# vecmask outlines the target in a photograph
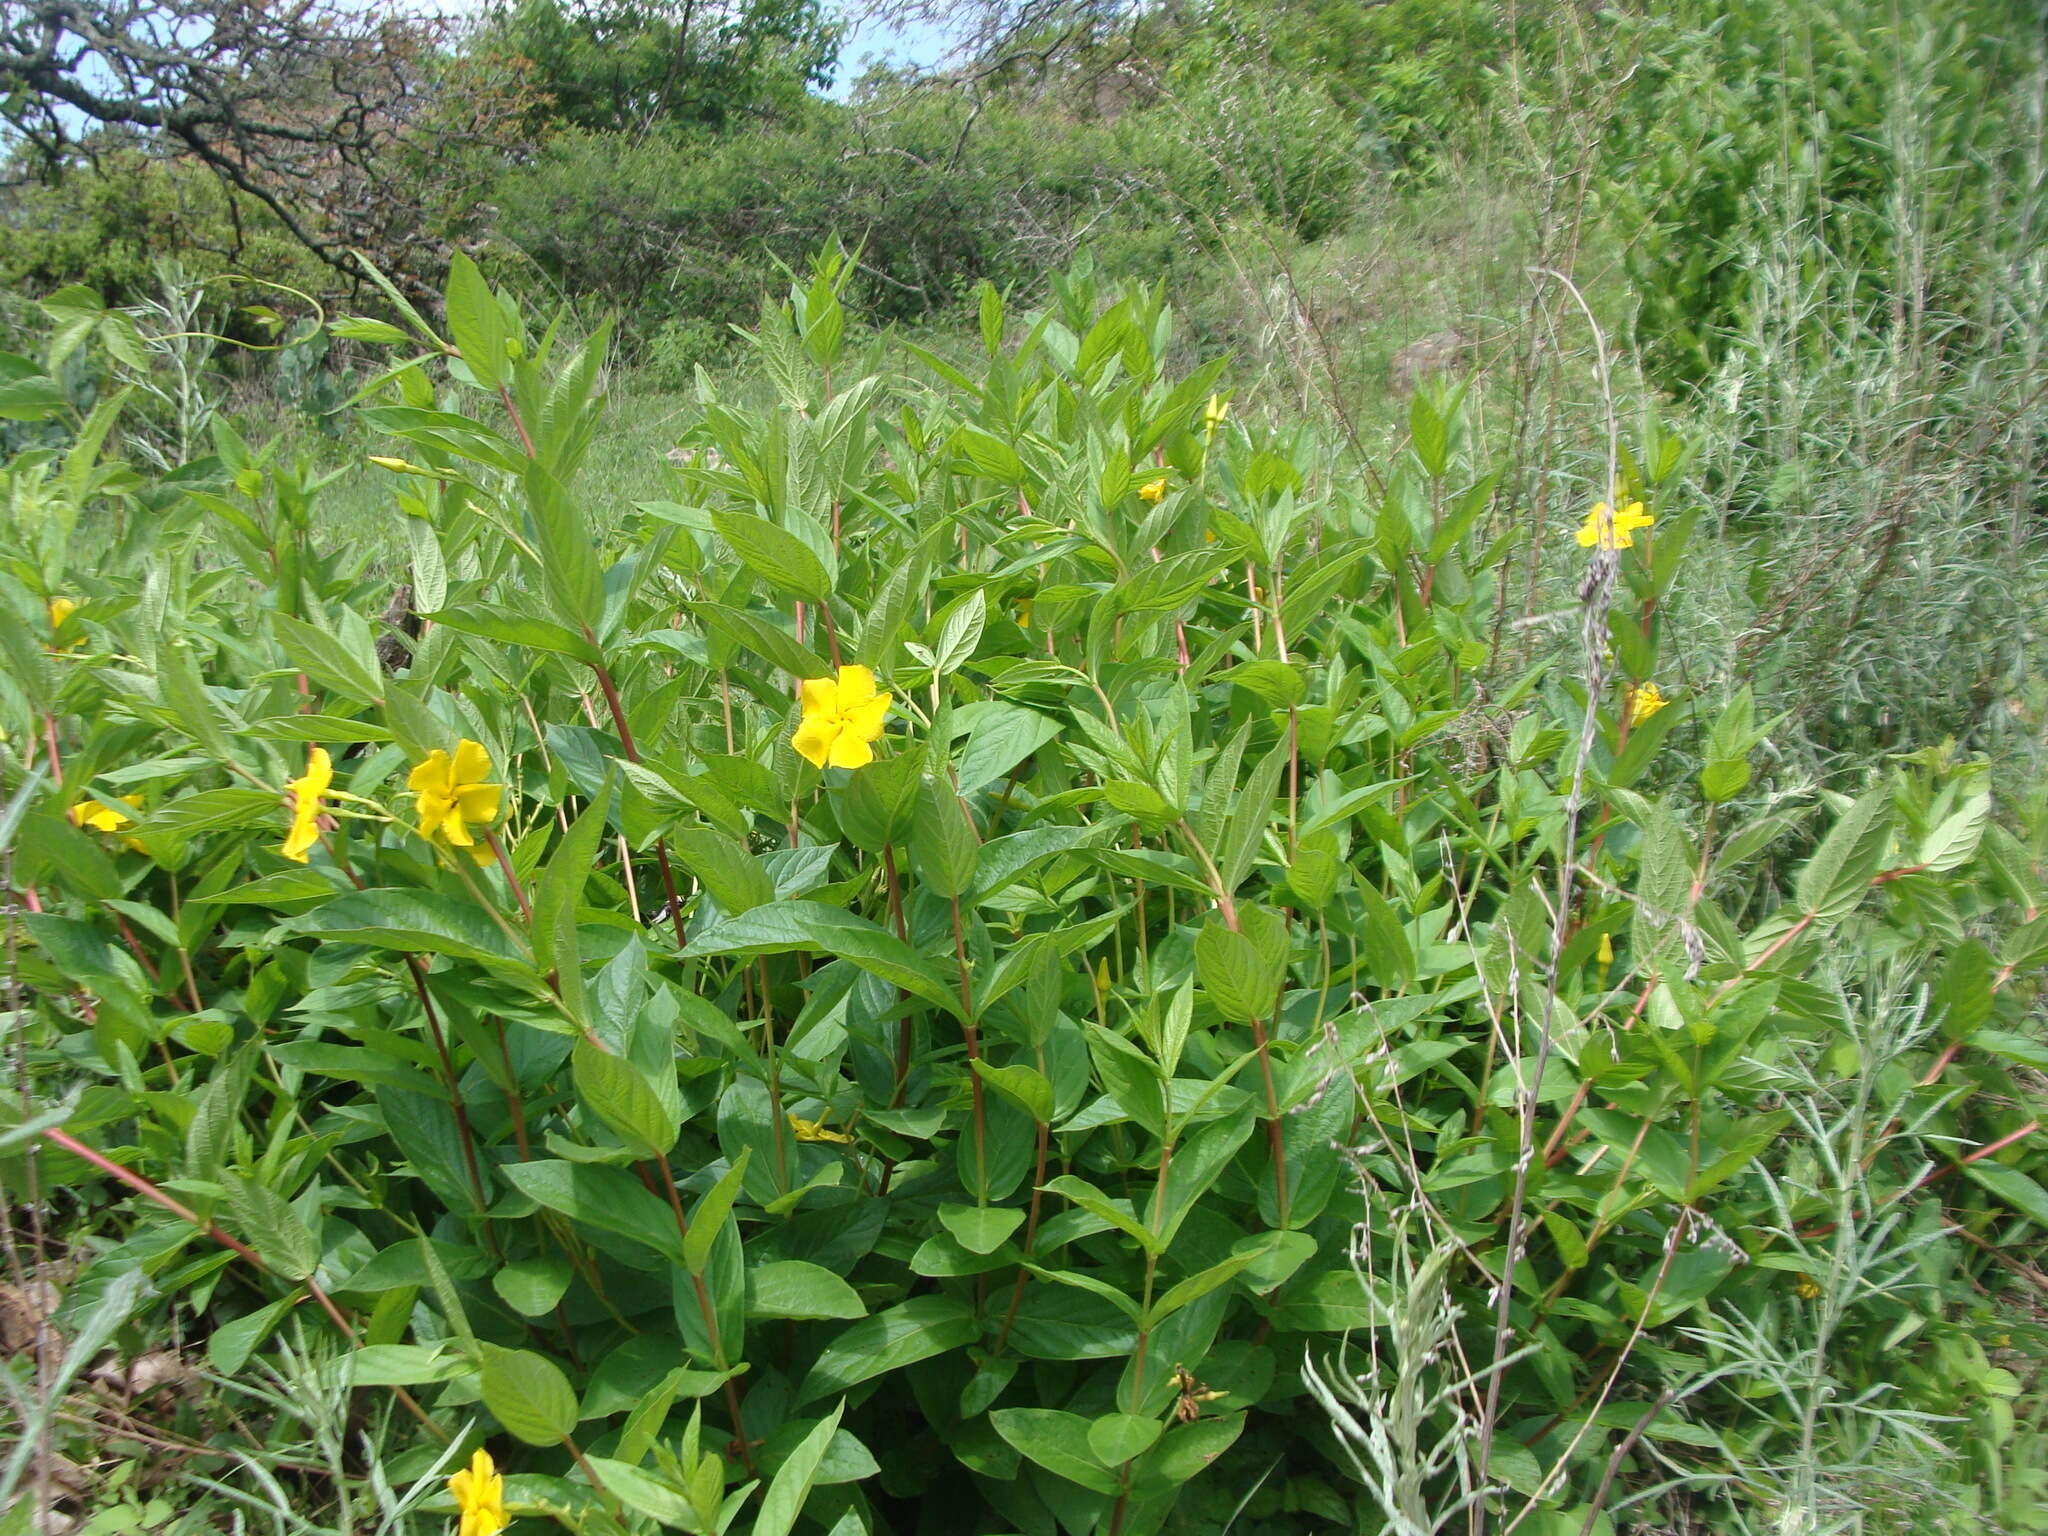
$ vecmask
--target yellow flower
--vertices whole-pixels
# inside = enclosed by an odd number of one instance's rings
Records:
[[[112,833],[134,823],[134,818],[117,809],[94,801],[82,801],[70,808],[68,815],[74,826],[106,833]],[[141,796],[122,796],[122,803],[140,809]]]
[[[414,464],[400,457],[380,456],[368,456],[368,462],[396,473],[435,478],[437,473]]]
[[[503,1477],[497,1473],[492,1457],[480,1446],[474,1453],[469,1465],[448,1478],[448,1491],[457,1504],[459,1515],[458,1536],[497,1536],[509,1523],[503,1503]]]
[[[1604,973],[1614,962],[1614,952],[1611,936],[1603,932],[1599,938],[1596,953],[1596,957]]]
[[[1017,622],[1020,627],[1030,627],[1032,621],[1033,599],[1029,597],[1022,597],[1014,600]]]
[[[1167,491],[1168,481],[1162,477],[1143,485],[1138,492],[1140,499],[1150,504],[1157,504],[1163,499]]]
[[[1801,1275],[1797,1277],[1795,1288],[1796,1294],[1803,1300],[1811,1300],[1819,1298],[1823,1293],[1823,1288],[1808,1276]]]
[[[503,787],[484,781],[491,770],[490,756],[480,744],[465,738],[457,744],[452,760],[446,750],[436,749],[411,772],[407,786],[416,793],[420,835],[430,839],[440,836],[453,846],[473,849],[477,846],[469,831],[470,824],[487,825],[497,817]]]
[[[790,742],[796,751],[815,766],[857,769],[875,760],[871,744],[880,737],[893,695],[877,691],[873,672],[863,665],[840,666],[837,678],[804,679],[801,686],[802,719]]]
[[[1109,967],[1109,958],[1105,955],[1099,961],[1093,980],[1098,999],[1106,998],[1113,985]]]
[[[818,1142],[850,1145],[854,1144],[854,1137],[848,1133],[827,1129],[824,1116],[815,1121],[804,1120],[792,1112],[786,1116],[799,1142]]]
[[[67,816],[75,827],[111,834],[133,824],[135,818],[121,811],[94,801],[82,801],[68,809]],[[123,837],[125,847],[138,852],[146,852],[145,844],[133,837]],[[140,795],[121,796],[123,804],[139,810],[143,802]]]
[[[1626,502],[1617,513],[1605,502],[1597,503],[1576,533],[1577,542],[1583,547],[1590,548],[1597,546],[1610,550],[1634,547],[1633,530],[1654,525],[1654,517],[1648,514],[1640,501]]]
[[[1205,436],[1211,436],[1227,417],[1229,406],[1220,394],[1212,394],[1203,412],[1203,424]]]
[[[1626,700],[1631,725],[1638,725],[1665,707],[1669,702],[1653,681],[1627,689]]]
[[[278,851],[286,858],[301,863],[308,862],[308,851],[318,840],[317,818],[320,811],[322,797],[331,785],[333,776],[330,756],[324,748],[314,746],[309,749],[306,772],[302,777],[289,781],[287,787],[293,798],[291,828]]]
[[[48,599],[47,608],[49,622],[53,635],[60,630],[66,621],[80,607],[77,602],[67,597],[59,596]]]

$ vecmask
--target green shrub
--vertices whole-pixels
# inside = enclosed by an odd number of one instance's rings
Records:
[[[217,424],[210,458],[157,483],[99,454],[120,402],[7,468],[0,710],[14,884],[36,898],[12,932],[34,1093],[0,1143],[10,1189],[28,1148],[60,1217],[109,1210],[65,1326],[181,1328],[230,1380],[289,1343],[320,1380],[402,1397],[422,1433],[378,1462],[376,1488],[441,1475],[484,1439],[510,1464],[509,1510],[588,1532],[950,1528],[1091,1536],[1232,1526],[1439,1529],[1476,1497],[1489,1524],[1600,1530],[1603,1502],[1678,1481],[1809,1528],[1855,1489],[1815,1460],[1914,1444],[1916,1408],[1880,1400],[1908,1340],[1990,1445],[2018,1381],[1983,1358],[1979,1255],[2048,1227],[2022,1076],[2037,1064],[2048,820],[2001,825],[1983,767],[1934,751],[1866,775],[1824,802],[1753,781],[1774,727],[1744,686],[1683,688],[1666,659],[1698,519],[1683,446],[1653,423],[1599,475],[1615,502],[1531,535],[1582,583],[1576,639],[1516,676],[1488,646],[1496,582],[1530,554],[1492,520],[1494,477],[1465,398],[1425,391],[1376,485],[1308,428],[1268,434],[1229,421],[1219,363],[1168,376],[1164,296],[1061,277],[1045,314],[1014,317],[984,288],[978,360],[897,353],[887,373],[848,367],[845,264],[821,260],[750,339],[777,407],[703,401],[673,498],[625,507],[583,467],[600,432],[606,338],[539,337],[458,258],[444,328],[339,321],[341,335],[419,355],[359,417],[382,437],[417,624],[372,629],[382,589],[321,521],[317,482]],[[69,533],[88,515],[114,530],[104,559],[75,562]],[[8,388],[62,416],[31,366]]]
[[[1915,307],[1953,306],[1970,285],[1972,242],[1959,237],[1916,249],[1901,241],[1900,213],[1929,196],[1952,235],[1980,225],[1981,236],[1995,239],[1998,214],[1985,200],[1984,166],[2017,152],[2021,96],[2015,87],[2032,60],[2038,19],[2029,6],[1994,0],[1937,11],[1903,10],[1874,0],[1790,6],[1746,0],[1623,26],[1609,47],[1636,64],[1612,122],[1605,125],[1602,203],[1629,236],[1626,257],[1642,304],[1636,329],[1644,362],[1659,383],[1673,388],[1704,383],[1748,321],[1756,256],[1789,218],[1821,230],[1827,250],[1856,276],[1855,303],[1875,320]],[[1810,186],[1811,202],[1789,207],[1780,196],[1788,181]],[[1561,77],[1551,84],[1567,111],[1575,85]]]
[[[7,188],[0,212],[0,286],[39,297],[77,283],[94,289],[107,303],[128,304],[156,293],[158,265],[169,260],[199,279],[249,272],[314,293],[326,292],[334,275],[288,235],[272,216],[244,198],[232,207],[219,179],[202,167],[117,145],[101,146],[92,164],[70,167],[57,182],[23,180]],[[276,291],[223,284],[216,297],[226,302],[276,302]]]

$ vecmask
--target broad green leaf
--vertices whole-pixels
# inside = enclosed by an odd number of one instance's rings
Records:
[[[727,954],[776,954],[802,951],[840,957],[918,997],[957,1014],[959,1001],[953,988],[931,962],[878,925],[846,910],[811,901],[782,901],[721,921],[691,942],[690,953],[700,956]]]
[[[509,329],[505,315],[474,260],[459,251],[452,256],[446,293],[446,312],[450,334],[467,367],[480,386],[488,390],[498,390],[507,377]]]
[[[1830,831],[1815,854],[1796,874],[1793,897],[1798,910],[1825,922],[1841,918],[1861,901],[1882,859],[1890,825],[1890,787],[1881,785],[1857,800]]]
[[[1117,1477],[1103,1465],[1090,1443],[1091,1421],[1077,1414],[1057,1410],[1023,1407],[994,1410],[989,1418],[1001,1439],[1033,1462],[1060,1477],[1099,1494],[1111,1495],[1119,1491]]]
[[[1106,1467],[1117,1467],[1140,1456],[1157,1442],[1164,1428],[1161,1420],[1120,1412],[1103,1415],[1088,1426],[1087,1442],[1092,1458]]]
[[[720,537],[726,541],[742,564],[770,585],[817,605],[831,601],[834,577],[807,542],[765,518],[740,512],[712,511],[711,520]]]
[[[1025,1211],[1007,1207],[970,1206],[948,1203],[940,1206],[937,1217],[947,1231],[969,1252],[979,1255],[991,1254],[1016,1232],[1025,1219]]]
[[[513,1437],[535,1446],[557,1445],[574,1431],[579,1417],[576,1397],[559,1365],[534,1351],[506,1349],[486,1342],[479,1344],[480,1368],[479,1386],[484,1405]]]
[[[572,1054],[573,1076],[578,1100],[641,1160],[662,1159],[675,1144],[681,1125],[681,1103],[672,1069],[664,1079],[646,1072],[623,1055],[599,1049],[584,1038],[576,1040]]]
[[[668,1205],[625,1172],[607,1166],[546,1159],[505,1165],[502,1171],[516,1188],[541,1204],[587,1225],[634,1240],[680,1265],[684,1260],[681,1238]]]
[[[542,1317],[553,1311],[569,1287],[569,1281],[575,1274],[563,1256],[552,1253],[533,1260],[524,1260],[507,1266],[492,1276],[492,1288],[505,1305],[522,1317]]]
[[[1054,1097],[1051,1085],[1042,1074],[1027,1066],[1016,1064],[999,1067],[990,1066],[985,1060],[977,1058],[971,1062],[972,1069],[987,1085],[1041,1124],[1049,1123],[1053,1117]]]
[[[776,1260],[757,1265],[748,1272],[748,1312],[750,1317],[820,1320],[859,1319],[867,1312],[854,1289],[838,1275],[820,1265],[800,1260]]]
[[[431,953],[479,961],[523,961],[502,929],[471,900],[408,888],[374,888],[346,894],[318,909],[291,920],[291,927],[329,942],[356,942],[403,952]]]
[[[980,1330],[973,1310],[963,1302],[944,1295],[919,1295],[857,1323],[831,1340],[812,1367],[794,1403],[799,1407],[869,1379],[962,1346],[976,1338]]]

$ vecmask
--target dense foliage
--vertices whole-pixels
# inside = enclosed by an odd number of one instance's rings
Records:
[[[1927,1413],[1975,1460],[1984,1528],[2038,1518],[2010,1371],[1990,1363],[1984,1257],[2048,1226],[2026,1099],[2048,925],[2045,807],[1997,800],[1984,765],[1930,750],[1819,797],[1756,776],[1773,729],[1746,687],[1686,688],[1668,665],[1698,534],[1687,447],[1654,422],[1592,451],[1570,515],[1514,532],[1463,395],[1427,389],[1375,485],[1318,432],[1235,422],[1225,365],[1167,369],[1174,318],[1157,291],[1061,279],[1043,312],[1014,314],[984,288],[974,361],[863,346],[830,255],[749,335],[776,407],[700,402],[669,497],[621,506],[581,471],[602,439],[606,338],[541,334],[458,258],[439,326],[387,294],[400,323],[340,320],[339,334],[393,356],[359,411],[405,524],[407,600],[374,627],[391,587],[322,522],[322,480],[226,424],[163,475],[108,453],[125,396],[106,392],[82,418],[35,361],[11,363],[7,408],[63,430],[8,463],[0,705],[11,885],[10,1008],[32,1094],[6,1110],[5,1181],[90,1240],[56,1315],[73,1373],[107,1340],[189,1339],[225,1381],[268,1370],[375,1418],[388,1517],[447,1512],[439,1481],[484,1441],[507,1466],[504,1510],[581,1530],[1113,1532],[1258,1528],[1604,1530],[1624,1494],[1733,1485],[1814,1522],[1841,1508],[1843,1482],[1928,1446]],[[1522,647],[1496,621],[1505,577],[1533,558],[1579,590],[1565,645]],[[71,321],[69,347],[131,345],[116,317]],[[0,1472],[0,1506],[28,1488],[25,1452]],[[279,1466],[283,1502],[319,1496]]]

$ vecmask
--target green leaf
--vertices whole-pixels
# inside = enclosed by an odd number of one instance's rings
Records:
[[[200,832],[284,824],[284,818],[278,797],[259,789],[222,788],[186,795],[163,803],[141,821],[136,833],[146,840],[154,835],[183,841]]]
[[[993,1090],[1014,1104],[1039,1124],[1051,1122],[1054,1108],[1053,1087],[1042,1074],[1027,1066],[1016,1064],[999,1067],[992,1066],[985,1060],[976,1057],[970,1064],[973,1070]]]
[[[972,427],[964,426],[959,429],[957,441],[960,448],[978,473],[1009,485],[1021,485],[1027,480],[1024,466],[1016,451],[1008,444],[986,432]]]
[[[577,1400],[566,1376],[552,1360],[533,1351],[508,1349],[480,1342],[480,1390],[483,1402],[507,1432],[523,1442],[538,1446],[557,1445],[574,1431],[579,1419]]]
[[[963,1248],[976,1255],[987,1255],[999,1248],[1023,1224],[1025,1212],[1016,1208],[976,1206],[947,1203],[940,1206],[938,1216],[941,1223]]]
[[[681,1101],[673,1070],[668,1071],[665,1079],[647,1073],[625,1056],[602,1050],[580,1037],[573,1046],[572,1069],[577,1098],[642,1161],[660,1159],[673,1147],[680,1131]]]
[[[825,1419],[820,1421],[782,1463],[771,1480],[754,1523],[752,1536],[788,1536],[801,1511],[826,1450],[837,1431],[844,1408],[843,1402]]]
[[[920,998],[957,1013],[959,1003],[951,985],[927,959],[877,925],[843,909],[807,901],[781,901],[720,922],[692,941],[690,953],[701,956],[721,954],[771,954],[803,951],[838,956]]]
[[[687,605],[688,610],[712,630],[734,643],[753,651],[794,678],[803,679],[829,676],[834,671],[825,660],[784,631],[747,612],[714,603],[696,602]]]
[[[1092,1458],[1106,1467],[1118,1467],[1142,1455],[1157,1442],[1164,1428],[1161,1420],[1120,1412],[1103,1415],[1088,1426],[1087,1442]]]
[[[1943,1037],[1951,1042],[1968,1040],[1991,1015],[1995,1006],[1993,960],[1987,945],[1973,937],[1954,947],[1934,987],[1931,1000],[1940,1017]]]
[[[1156,1254],[1163,1251],[1163,1241],[1135,1217],[1129,1200],[1115,1199],[1076,1175],[1061,1175],[1047,1182],[1043,1187],[1049,1193],[1056,1194],[1128,1235],[1147,1250]]]
[[[685,1262],[681,1241],[668,1206],[631,1176],[613,1167],[560,1160],[536,1160],[504,1165],[502,1172],[518,1190],[542,1205],[596,1228],[632,1239],[679,1264]]]
[[[1240,932],[1231,930],[1218,914],[1211,914],[1195,939],[1196,978],[1210,1002],[1231,1023],[1248,1023],[1266,1018],[1274,1010],[1280,975],[1267,965],[1258,948]]]
[[[734,1202],[743,1186],[752,1151],[751,1147],[742,1149],[725,1173],[698,1201],[689,1221],[689,1231],[683,1242],[683,1255],[686,1266],[693,1275],[703,1275],[710,1258],[713,1245],[730,1216]]]
[[[2034,1222],[2044,1233],[2048,1233],[2048,1192],[2033,1178],[2016,1168],[1993,1162],[1979,1161],[1965,1166],[1963,1171],[1974,1182]]]
[[[1223,565],[1223,556],[1217,553],[1218,545],[1172,555],[1140,567],[1129,579],[1117,585],[1110,597],[1117,611],[1124,613],[1161,612],[1179,608],[1200,594]]]
[[[1960,808],[1927,833],[1912,860],[1928,873],[1944,873],[1960,868],[1974,856],[1989,822],[1991,803],[1989,792],[1971,795]]]
[[[385,684],[372,656],[366,659],[336,635],[283,613],[272,614],[269,621],[285,654],[315,682],[359,705],[375,704],[384,698]]]
[[[912,863],[919,882],[931,893],[943,899],[964,895],[975,877],[980,841],[966,804],[950,788],[935,779],[927,779],[911,834]]]
[[[492,1274],[492,1286],[502,1301],[523,1317],[539,1317],[551,1312],[562,1299],[573,1277],[573,1269],[567,1260],[558,1256],[542,1256],[514,1262]]]
[[[227,1204],[239,1236],[258,1252],[267,1266],[291,1279],[301,1280],[311,1275],[321,1259],[317,1240],[290,1204],[269,1187],[248,1178],[231,1178],[226,1181]]]
[[[446,314],[450,333],[466,367],[482,388],[500,390],[506,379],[508,331],[505,315],[474,260],[459,251],[452,256],[446,294]]]
[[[860,1319],[867,1313],[857,1293],[843,1278],[818,1264],[799,1260],[778,1260],[757,1265],[748,1272],[748,1313],[750,1317],[814,1320]]]
[[[248,722],[244,733],[255,739],[312,743],[385,742],[394,739],[391,731],[373,722],[328,715],[284,715]]]
[[[254,1352],[272,1332],[297,1301],[297,1297],[287,1297],[214,1328],[207,1341],[207,1362],[217,1371],[225,1375],[238,1375]],[[343,1358],[359,1363],[366,1350],[357,1349]],[[438,1351],[430,1349],[418,1349],[418,1353],[431,1359]]]
[[[1131,1119],[1156,1135],[1164,1136],[1166,1116],[1165,1084],[1159,1066],[1149,1056],[1118,1035],[1089,1020],[1086,1027],[1090,1056],[1103,1086]]]
[[[648,1470],[623,1460],[588,1454],[586,1461],[608,1491],[628,1509],[670,1529],[689,1530],[696,1524],[692,1506],[685,1494]]]
[[[1746,758],[1712,760],[1706,763],[1699,774],[1703,797],[1710,802],[1721,803],[1732,799],[1747,787],[1751,778],[1751,768]]]
[[[727,916],[738,916],[775,900],[774,884],[758,860],[738,841],[706,827],[686,826],[676,828],[670,836],[671,845],[686,868],[695,876]]]
[[[956,723],[966,730],[966,742],[955,763],[955,777],[959,793],[967,796],[995,782],[1058,737],[1061,728],[1058,721],[1038,711],[999,701],[966,706],[955,715]]]
[[[613,776],[608,772],[601,790],[593,796],[562,839],[537,884],[532,897],[532,919],[529,925],[538,971],[555,973],[558,992],[569,1018],[587,1024],[587,1009],[577,919],[584,889],[605,834],[613,790]]]
[[[900,1303],[845,1330],[826,1347],[806,1377],[794,1405],[800,1407],[871,1378],[963,1346],[978,1336],[980,1329],[973,1310],[964,1302],[944,1295],[920,1295]]]
[[[1293,709],[1306,698],[1307,685],[1300,668],[1268,658],[1233,667],[1222,676],[1231,684],[1244,688],[1279,709]]]
[[[439,610],[421,616],[450,629],[506,644],[562,655],[594,667],[604,659],[598,647],[583,635],[558,623],[472,602],[460,608]]]
[[[408,888],[375,888],[347,894],[291,921],[293,929],[332,942],[358,942],[403,952],[433,953],[477,961],[524,960],[513,951],[505,932],[471,900]]]
[[[1847,810],[1795,878],[1794,899],[1797,909],[1822,921],[1840,919],[1861,901],[1884,853],[1890,825],[1890,787],[1882,785],[1866,793]]]
[[[1241,1413],[1217,1418],[1202,1418],[1191,1424],[1179,1425],[1166,1435],[1159,1451],[1146,1466],[1146,1475],[1176,1486],[1189,1480],[1209,1466],[1234,1444],[1244,1427],[1246,1415]]]
[[[1102,1465],[1090,1442],[1091,1422],[1076,1413],[1030,1407],[993,1410],[989,1418],[998,1435],[1019,1453],[1054,1474],[1099,1494],[1114,1495],[1120,1487],[1116,1476]]]
[[[744,566],[770,585],[814,604],[829,604],[834,582],[833,574],[806,541],[765,518],[747,513],[712,511],[712,525]]]
[[[1155,1326],[1178,1310],[1232,1280],[1240,1273],[1264,1257],[1270,1249],[1269,1245],[1233,1254],[1221,1261],[1183,1279],[1154,1301],[1147,1326]]]

